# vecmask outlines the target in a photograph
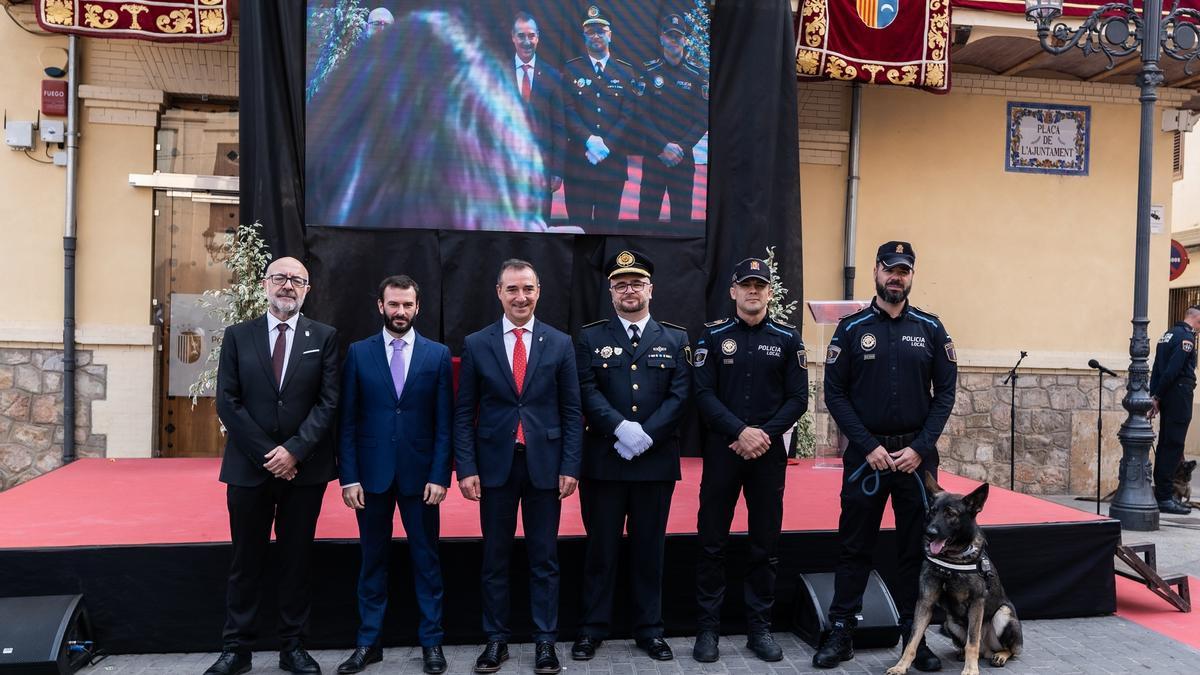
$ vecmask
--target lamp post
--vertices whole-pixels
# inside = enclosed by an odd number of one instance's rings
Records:
[[[1194,22],[1200,22],[1200,10],[1179,7],[1179,0],[1172,0],[1171,10],[1164,18],[1162,10],[1163,0],[1144,0],[1141,14],[1133,7],[1133,0],[1109,3],[1098,7],[1074,30],[1062,23],[1050,26],[1062,14],[1063,0],[1026,0],[1026,18],[1036,24],[1039,40],[1044,50],[1057,56],[1079,47],[1085,54],[1102,53],[1109,59],[1108,69],[1115,65],[1115,59],[1140,51],[1141,67],[1137,77],[1141,104],[1132,334],[1129,351],[1131,358],[1123,406],[1129,414],[1118,433],[1122,448],[1118,489],[1110,508],[1110,516],[1120,521],[1123,529],[1146,531],[1159,529],[1159,514],[1151,486],[1149,451],[1154,438],[1153,427],[1145,415],[1151,406],[1148,385],[1149,341],[1147,331],[1150,217],[1155,104],[1157,100],[1157,89],[1165,80],[1158,63],[1162,54],[1186,62],[1189,75],[1193,63],[1200,58],[1200,35]]]

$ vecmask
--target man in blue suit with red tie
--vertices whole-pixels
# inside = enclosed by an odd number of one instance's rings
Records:
[[[420,291],[416,282],[403,274],[384,279],[379,286],[378,308],[385,325],[380,333],[351,345],[343,371],[340,413],[339,471],[345,505],[356,510],[362,551],[358,593],[361,624],[354,653],[338,667],[338,673],[355,673],[382,659],[380,633],[387,605],[388,567],[394,508],[399,508],[411,556],[416,596],[421,616],[418,635],[422,648],[425,673],[444,673],[447,663],[441,648],[443,584],[438,553],[439,508],[450,482],[453,400],[451,362],[449,348],[419,335],[411,325],[419,310]]]
[[[483,540],[482,573],[483,626],[488,642],[475,664],[475,673],[495,673],[508,657],[510,559],[519,504],[530,566],[530,599],[535,641],[535,673],[557,673],[561,670],[555,649],[559,583],[557,540],[561,502],[575,491],[581,467],[582,422],[579,385],[572,342],[567,335],[533,318],[540,290],[537,274],[529,262],[511,259],[502,264],[496,289],[505,314],[500,321],[466,337],[462,354],[455,417],[455,456],[460,489],[466,498],[479,502]]]

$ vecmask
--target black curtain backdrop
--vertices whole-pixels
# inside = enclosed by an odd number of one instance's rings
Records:
[[[422,286],[422,303],[416,326],[425,335],[445,342],[457,354],[466,335],[498,319],[501,313],[493,289],[498,264],[508,256],[529,259],[541,273],[542,291],[537,318],[574,333],[582,323],[611,316],[613,312],[601,271],[604,259],[623,248],[641,249],[655,261],[653,316],[689,327],[695,337],[705,320],[731,315],[733,308],[727,292],[732,265],[746,256],[765,256],[765,246],[774,243],[789,298],[802,299],[798,140],[792,21],[788,0],[720,0],[711,20],[710,164],[706,238],[698,239],[399,230],[391,231],[306,227],[303,210],[304,166],[305,2],[245,2],[241,18],[241,222],[261,222],[273,254],[294,256],[308,263],[314,286],[305,306],[306,315],[337,326],[343,345],[377,331],[380,324],[374,301],[378,281],[391,273],[410,273]]]

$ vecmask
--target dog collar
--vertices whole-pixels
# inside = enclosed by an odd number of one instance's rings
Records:
[[[951,570],[965,572],[973,572],[980,571],[980,566],[978,563],[964,564],[959,564],[947,562],[931,556],[926,555],[927,560],[932,563],[940,567]]]

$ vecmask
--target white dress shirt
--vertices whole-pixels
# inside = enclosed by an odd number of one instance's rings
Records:
[[[514,55],[516,82],[518,91],[520,92],[522,77],[527,76],[531,90],[533,85],[536,68],[536,53],[527,64],[522,61],[519,56]],[[524,71],[523,66],[529,65],[528,71]]]
[[[518,327],[510,321],[506,314],[502,319],[502,325],[504,332],[504,342],[509,366],[511,372],[513,364],[513,354],[516,342],[516,337],[512,330]],[[526,331],[522,336],[522,341],[525,346],[527,360],[526,358],[527,365],[532,354],[533,342],[532,338],[535,319],[531,316],[529,320],[524,326],[519,326]]]
[[[637,325],[639,334],[639,339],[645,335],[645,329],[650,317],[648,313],[647,315],[637,322],[631,322],[622,317],[618,317],[624,328],[627,336],[631,339],[630,326]]]
[[[602,59],[597,59],[588,55],[592,65],[593,74],[595,72],[596,64],[599,63],[606,72],[607,63],[611,55],[607,55]]]
[[[286,376],[298,321],[299,313],[296,313],[285,322],[281,321],[269,312],[266,314],[268,330],[268,351],[272,358],[278,334],[277,326],[281,323],[286,323],[289,328],[285,333],[285,348],[283,366],[280,379],[281,383]]]
[[[405,382],[407,382],[412,360],[413,350],[415,339],[414,332],[411,327],[408,331],[399,336],[394,335],[385,328],[382,330],[386,359],[390,368],[394,352],[393,349],[392,340],[399,339],[405,343],[404,360],[404,368]]]

